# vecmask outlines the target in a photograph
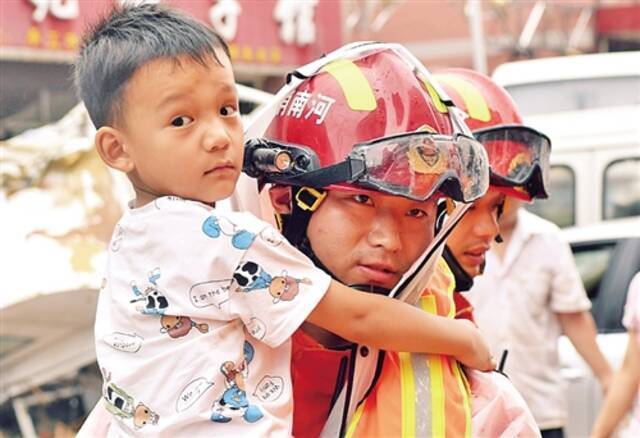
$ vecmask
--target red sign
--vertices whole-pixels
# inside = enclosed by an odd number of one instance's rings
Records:
[[[640,5],[617,5],[601,6],[596,13],[596,30],[598,34],[621,34],[640,31]]]
[[[161,3],[179,8],[216,29],[229,43],[232,59],[237,62],[255,64],[297,66],[316,58],[323,53],[333,50],[342,44],[340,18],[341,7],[339,1],[253,0],[165,0]],[[69,0],[5,0],[1,6],[0,23],[0,47],[42,49],[65,52],[73,52],[79,47],[81,36],[85,29],[115,6],[128,0],[95,0],[91,1]],[[159,0],[146,1],[158,4]]]

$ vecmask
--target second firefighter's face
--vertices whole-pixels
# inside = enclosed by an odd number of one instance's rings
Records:
[[[486,252],[490,249],[492,242],[499,232],[498,219],[498,213],[505,200],[505,194],[491,188],[484,196],[473,203],[473,204],[453,230],[447,240],[447,245],[458,262],[469,276],[474,277],[481,274],[485,259]]]

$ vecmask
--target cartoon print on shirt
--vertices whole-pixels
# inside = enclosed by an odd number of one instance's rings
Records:
[[[110,248],[112,252],[118,252],[120,248],[122,241],[124,237],[124,231],[123,227],[119,224],[116,224],[111,242],[110,243]]]
[[[240,263],[234,272],[233,278],[238,285],[235,292],[249,292],[261,289],[267,289],[272,296],[274,304],[280,301],[291,301],[296,297],[299,291],[299,284],[301,283],[309,285],[313,283],[307,278],[299,279],[288,276],[287,271],[283,270],[280,276],[272,276],[256,263],[251,261],[247,261]]]
[[[130,301],[131,303],[144,302],[144,304],[136,306],[137,310],[144,314],[150,314],[163,315],[168,305],[168,300],[158,289],[157,280],[161,277],[160,268],[156,268],[148,273],[148,286],[142,291],[138,288],[135,281],[131,281],[132,290],[136,297]]]
[[[162,315],[160,320],[161,326],[160,332],[168,334],[172,338],[179,338],[185,336],[190,332],[192,328],[196,328],[201,334],[207,333],[209,329],[209,325],[205,323],[197,323],[186,316]]]
[[[232,246],[238,249],[245,250],[249,248],[257,235],[255,234],[243,229],[238,230],[236,225],[224,217],[217,217],[213,215],[205,220],[202,226],[202,231],[208,236],[212,238],[217,238],[222,234],[231,237]]]
[[[136,333],[114,332],[103,337],[103,341],[108,345],[116,350],[128,353],[137,353],[142,347],[144,340],[141,336]]]
[[[213,411],[211,415],[211,421],[218,423],[225,423],[230,422],[233,418],[242,417],[247,423],[254,423],[262,418],[263,414],[258,406],[249,404],[246,393],[245,383],[244,379],[248,377],[248,367],[253,359],[254,353],[254,348],[249,342],[244,341],[244,360],[238,365],[230,361],[224,362],[221,366],[220,370],[225,378],[225,390],[220,398],[213,404]]]
[[[284,241],[282,234],[272,227],[268,226],[259,233],[260,236],[263,241],[272,246],[276,247],[282,244]]]
[[[133,397],[129,396],[126,392],[110,381],[111,375],[102,369],[105,380],[103,387],[103,396],[106,402],[106,409],[112,414],[122,419],[131,419],[135,428],[139,429],[148,424],[157,425],[160,416],[142,403],[135,405],[135,401]]]

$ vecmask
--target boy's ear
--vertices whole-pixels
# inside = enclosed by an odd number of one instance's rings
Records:
[[[131,172],[135,167],[133,159],[128,153],[124,144],[122,133],[115,128],[108,126],[103,126],[96,131],[95,138],[95,147],[102,160],[111,168],[127,173]]]
[[[290,186],[284,186],[276,185],[269,188],[268,192],[271,200],[272,205],[275,211],[280,214],[291,214],[292,191]]]

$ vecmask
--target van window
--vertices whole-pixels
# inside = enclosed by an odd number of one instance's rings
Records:
[[[552,165],[550,171],[549,198],[544,200],[536,199],[533,204],[527,204],[526,208],[533,213],[549,220],[561,227],[571,226],[575,224],[575,173],[571,168],[565,165]]]
[[[613,252],[616,242],[600,242],[582,245],[574,245],[572,248],[576,265],[589,299],[593,300],[597,297],[602,278],[610,263]]]
[[[615,161],[608,165],[604,172],[603,195],[603,219],[612,219],[640,215],[640,157],[630,158]]]
[[[640,104],[640,76],[585,78],[569,80],[541,82],[506,86],[506,88],[516,102],[522,115],[526,116],[554,112],[560,112]]]

